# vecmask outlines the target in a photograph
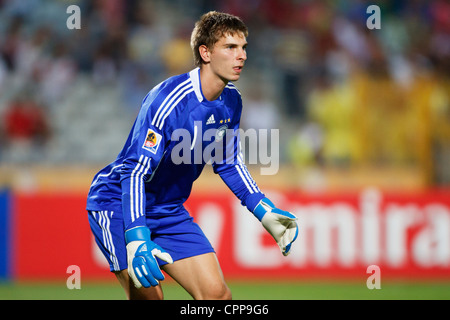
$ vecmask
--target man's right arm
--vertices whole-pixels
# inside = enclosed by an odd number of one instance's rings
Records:
[[[125,154],[121,174],[122,204],[128,264],[128,273],[136,288],[156,286],[164,277],[159,268],[156,257],[169,263],[173,262],[171,256],[151,240],[151,231],[146,224],[146,199],[145,184],[150,178],[162,157],[164,145],[164,134],[151,124],[147,115],[147,109],[143,108],[136,121],[129,141],[129,145]]]

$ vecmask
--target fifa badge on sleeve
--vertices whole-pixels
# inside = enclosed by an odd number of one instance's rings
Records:
[[[146,138],[142,147],[144,149],[156,154],[156,153],[162,137],[161,135],[157,133],[153,130],[149,128],[147,132]]]

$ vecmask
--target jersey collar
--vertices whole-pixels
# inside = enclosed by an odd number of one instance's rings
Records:
[[[201,89],[200,78],[200,68],[198,67],[189,72],[189,75],[191,79],[194,90],[194,91],[199,102],[202,102],[204,99]]]

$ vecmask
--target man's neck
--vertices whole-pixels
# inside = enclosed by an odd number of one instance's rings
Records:
[[[201,84],[202,92],[205,98],[209,101],[213,101],[217,99],[222,93],[228,81],[227,82],[213,73],[211,71],[208,65],[203,65],[200,69],[200,80]]]

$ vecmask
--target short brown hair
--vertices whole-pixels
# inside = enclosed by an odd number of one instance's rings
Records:
[[[203,45],[210,49],[211,49],[220,38],[226,34],[231,34],[232,36],[237,32],[242,32],[246,38],[248,35],[248,30],[246,26],[240,18],[230,14],[215,11],[211,11],[201,16],[201,17],[195,24],[195,26],[191,35],[191,47],[193,51],[194,59],[194,64],[199,67],[203,62],[199,52],[199,47]]]

